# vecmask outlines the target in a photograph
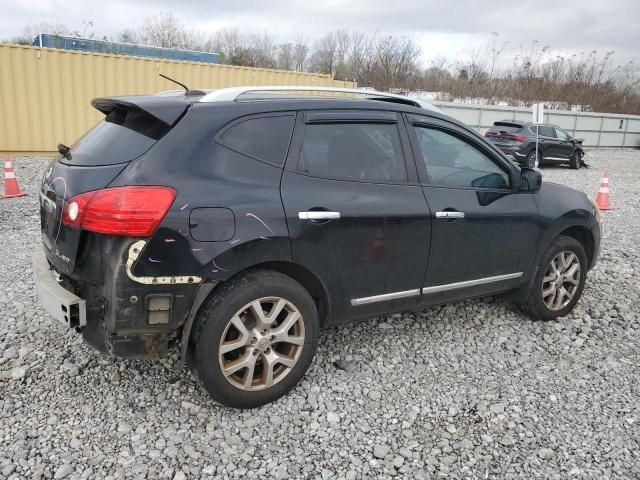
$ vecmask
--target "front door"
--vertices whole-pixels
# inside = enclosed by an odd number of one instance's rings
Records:
[[[558,157],[568,160],[571,158],[574,149],[574,145],[569,134],[560,128],[554,127],[555,132],[558,142]]]
[[[494,154],[480,141],[456,126],[443,122],[437,122],[418,116],[410,116],[411,132],[417,152],[417,161],[425,196],[432,213],[431,251],[422,291],[424,303],[437,303],[506,290],[520,284],[528,277],[535,255],[539,229],[537,209],[532,193],[519,193],[513,184],[519,170]]]
[[[320,279],[329,294],[329,320],[334,323],[411,308],[417,305],[429,253],[430,237],[429,211],[413,165],[405,162],[405,154],[410,148],[399,114],[387,112],[327,111],[300,113],[281,185],[282,198],[289,227],[293,261]]]

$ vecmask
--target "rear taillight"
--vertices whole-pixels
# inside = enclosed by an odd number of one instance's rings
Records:
[[[527,141],[527,137],[523,135],[515,135],[507,134],[501,136],[505,139],[506,139],[518,142],[519,143],[524,143]]]
[[[100,233],[124,236],[138,236],[147,237],[152,235],[165,216],[177,194],[173,188],[158,186],[127,186],[110,188],[82,193],[69,199],[65,204],[63,212],[63,221],[66,225],[85,230]]]

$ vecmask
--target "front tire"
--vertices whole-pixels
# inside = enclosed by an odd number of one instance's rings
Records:
[[[302,285],[290,278],[277,272],[266,270],[254,270],[227,282],[208,300],[198,314],[190,341],[192,357],[192,368],[196,376],[214,400],[227,406],[237,408],[254,408],[273,401],[289,392],[302,379],[314,356],[317,346],[319,331],[319,319],[314,301]]]
[[[587,258],[583,245],[572,237],[564,236],[559,236],[549,247],[543,256],[535,279],[527,301],[522,306],[523,310],[532,318],[538,320],[551,320],[568,314],[573,308],[581,296],[585,284],[587,269]]]
[[[580,169],[581,165],[581,155],[579,151],[575,151],[572,155],[571,159],[570,160],[570,166],[571,168],[576,170]]]

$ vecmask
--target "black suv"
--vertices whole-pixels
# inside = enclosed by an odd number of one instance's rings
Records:
[[[542,180],[538,170],[520,169],[488,141],[464,125],[407,98],[378,93],[334,89],[344,96],[302,95],[245,87],[170,96],[147,96],[94,99],[93,105],[107,117],[52,163],[43,180],[40,195],[42,245],[34,253],[33,266],[41,301],[52,316],[80,332],[93,347],[124,357],[160,358],[175,344],[210,394],[225,405],[248,408],[274,400],[295,386],[311,363],[322,327],[431,305],[504,292],[535,319],[551,319],[567,314],[580,298],[588,270],[595,265],[600,245],[599,210],[584,193]]]
[[[484,135],[503,152],[517,162],[530,168],[534,168],[547,164],[569,164],[572,169],[579,169],[583,164],[584,150],[582,146],[582,140],[574,138],[558,126],[546,124],[537,125],[531,123],[506,120],[495,123]],[[536,155],[536,135],[538,139],[538,155]]]

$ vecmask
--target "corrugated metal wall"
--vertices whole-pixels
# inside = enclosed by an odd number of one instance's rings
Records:
[[[544,116],[545,123],[556,124],[578,138],[583,138],[585,147],[640,147],[640,116],[603,113],[566,111],[545,109]],[[504,106],[493,106],[455,103],[447,102],[433,102],[445,113],[483,133],[492,126],[494,121],[508,120],[532,121],[532,109]]]
[[[152,94],[159,91],[175,89],[175,85],[159,77],[159,72],[177,79],[193,88],[216,88],[247,85],[306,85],[352,87],[352,83],[333,80],[330,76],[305,73],[146,58],[60,50],[5,44],[0,47],[0,152],[54,152],[58,143],[71,144],[97,122],[103,116],[89,105],[92,98],[103,96],[138,94]]]

